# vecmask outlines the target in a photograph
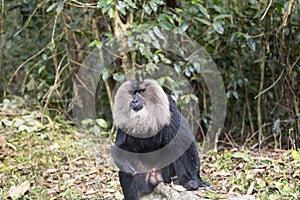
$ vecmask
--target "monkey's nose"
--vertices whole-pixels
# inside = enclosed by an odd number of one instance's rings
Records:
[[[133,100],[131,103],[131,106],[134,111],[138,111],[142,109],[143,107],[143,105],[141,101],[137,100]]]

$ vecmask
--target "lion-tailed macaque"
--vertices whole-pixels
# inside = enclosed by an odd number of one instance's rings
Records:
[[[210,185],[200,178],[200,163],[195,141],[189,124],[177,108],[175,103],[170,96],[165,93],[160,85],[155,80],[147,79],[142,82],[134,81],[127,81],[122,84],[118,90],[115,97],[113,112],[114,122],[118,129],[115,146],[112,150],[113,157],[116,164],[120,169],[119,176],[121,186],[124,194],[125,200],[138,200],[141,195],[151,193],[155,186],[160,182],[170,183],[172,178],[176,177],[177,181],[188,190],[196,190],[201,187]],[[170,159],[168,164],[162,166],[158,165],[170,158],[163,153],[144,159],[143,155],[154,153],[162,149],[167,149],[170,155],[177,152],[184,151],[174,160]],[[185,136],[180,139],[176,141],[175,139],[178,134]],[[125,151],[131,153],[131,157],[126,156]],[[184,144],[189,144],[185,150]],[[154,166],[160,166],[160,168],[152,167]],[[148,169],[142,172],[141,169]],[[191,143],[187,143],[190,139]]]

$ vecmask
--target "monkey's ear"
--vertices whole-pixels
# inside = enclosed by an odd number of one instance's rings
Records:
[[[178,100],[179,96],[178,92],[175,92],[171,90],[172,89],[166,86],[162,86],[163,89],[166,94],[171,97],[171,98],[174,102],[178,103]]]

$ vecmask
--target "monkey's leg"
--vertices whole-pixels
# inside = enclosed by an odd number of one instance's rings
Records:
[[[128,173],[120,171],[119,174],[120,183],[122,188],[123,194],[124,192],[124,200],[139,200],[138,193],[138,186],[137,184],[135,175],[132,175]]]
[[[196,190],[201,186],[206,186],[209,184],[200,179],[200,162],[197,149],[195,143],[192,143],[191,145],[185,153],[177,160],[173,163],[174,169],[179,181],[183,186],[189,190]]]
[[[186,154],[191,156],[188,157],[190,158],[189,163],[191,163],[187,166],[191,167],[188,169],[191,169],[189,173],[190,173],[190,178],[191,178],[189,182],[187,182],[187,188],[190,187],[192,191],[195,187],[193,186],[202,187],[208,186],[211,185],[207,182],[202,180],[200,176],[200,161],[198,152],[195,141],[189,148],[188,151],[190,153]],[[195,180],[197,183],[196,185],[194,182]]]

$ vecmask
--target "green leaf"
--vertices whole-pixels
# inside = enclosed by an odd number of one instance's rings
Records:
[[[94,126],[93,129],[94,134],[98,135],[101,134],[101,130],[98,126]]]
[[[194,65],[190,65],[188,66],[190,71],[193,73],[195,72],[195,68],[192,66]]]
[[[155,0],[156,3],[160,5],[165,5],[165,1],[163,0]]]
[[[164,21],[159,21],[159,26],[164,29],[168,30],[172,30],[173,27],[172,26],[168,21],[162,20]]]
[[[35,88],[35,81],[31,76],[30,80],[26,85],[26,89],[29,91],[33,91]]]
[[[152,39],[151,41],[151,37],[147,34],[142,34],[141,36],[143,40],[147,43],[151,43]]]
[[[280,126],[280,119],[277,119],[274,123],[272,129],[272,131],[276,133],[277,134],[279,134]]]
[[[186,67],[184,72],[187,77],[191,77],[191,72],[189,68],[187,67]]]
[[[233,32],[230,38],[229,41],[230,44],[234,44],[233,43],[238,35],[238,32],[234,32],[234,34]]]
[[[57,4],[56,10],[57,14],[60,14],[62,11],[64,7],[64,3],[65,2],[61,1]]]
[[[59,2],[57,2],[52,4],[47,8],[46,12],[50,12],[56,8]]]
[[[182,67],[184,63],[181,61],[177,61],[179,62],[175,62],[173,65],[176,72],[179,73],[181,69],[181,67]]]
[[[153,30],[156,35],[161,39],[165,40],[165,37],[158,27],[154,27]]]
[[[117,81],[118,82],[122,82],[126,79],[125,78],[124,74],[120,73],[117,73],[113,74],[113,79]]]
[[[83,126],[93,124],[94,120],[92,119],[85,119],[81,121],[81,123]]]
[[[110,12],[110,10],[114,9],[112,8],[112,4],[113,0],[105,1],[106,0],[102,1],[101,2],[99,5],[99,7],[102,11],[104,13]]]
[[[154,12],[158,12],[157,11],[159,5],[164,5],[165,4],[163,0],[151,0],[149,3],[149,4],[151,8]]]
[[[251,38],[249,36],[247,39],[247,44],[249,48],[253,51],[255,51],[256,47],[255,41]]]
[[[153,63],[147,63],[146,66],[146,72],[151,75],[153,75],[155,72],[156,69],[157,71],[158,67]]]
[[[298,162],[300,162],[300,151],[298,150],[299,151],[292,150],[291,153],[291,157]]]
[[[122,1],[118,1],[118,0],[116,2],[116,8],[124,15],[126,15],[126,10],[125,12],[126,5],[127,4]]]
[[[112,8],[111,7],[108,11],[108,14],[110,18],[113,18],[114,16],[115,10]]]
[[[211,24],[212,23],[208,20],[201,18],[195,17],[196,20],[206,25],[210,26]]]
[[[238,158],[243,160],[247,162],[250,162],[252,160],[250,155],[240,152],[235,152],[237,153],[231,154],[232,159],[233,158]]]
[[[148,59],[153,57],[153,55],[150,49],[145,47],[144,48],[140,47],[139,49],[142,55],[144,55],[147,59],[148,57]]]
[[[160,27],[167,30],[172,30],[172,29],[174,25],[174,21],[172,17],[168,15],[163,13],[164,14],[160,14],[158,17],[158,20],[157,18]]]
[[[105,0],[98,0],[97,5],[97,9],[101,9],[104,8],[107,3],[107,1]]]
[[[160,62],[159,61],[159,59],[158,55],[155,54],[153,57],[153,61],[156,63]]]
[[[136,9],[137,8],[135,3],[132,2],[132,0],[125,0],[123,1],[127,3],[127,5],[128,5],[132,8]]]
[[[215,16],[213,20],[213,21],[217,21],[221,19],[228,18],[232,17],[230,16],[232,15],[225,14],[221,14],[216,16]]]
[[[181,33],[181,34],[185,32],[188,28],[189,27],[189,23],[185,22],[183,23],[182,23],[179,29],[179,33]]]
[[[238,99],[238,93],[235,89],[233,92],[232,90],[232,95],[236,98],[234,99]]]
[[[213,25],[214,30],[220,34],[222,35],[224,33],[224,29],[221,23],[219,22],[214,22]]]
[[[94,47],[95,46],[100,49],[101,49],[101,48],[103,44],[101,41],[97,40],[92,40],[94,41],[90,42],[89,47]]]
[[[191,0],[191,3],[194,4],[199,3],[203,3],[203,0]]]
[[[98,118],[100,119],[96,119],[97,124],[101,127],[103,128],[107,128],[108,127],[107,123],[104,119]]]
[[[152,10],[149,4],[147,4],[144,6],[144,10],[146,14],[150,15],[152,11]]]
[[[48,57],[47,54],[42,54],[42,58],[43,60],[47,60]]]
[[[200,73],[201,70],[199,62],[194,62],[192,63],[198,74],[199,73]]]
[[[196,3],[197,6],[202,13],[206,18],[210,19],[210,15],[209,15],[207,10],[204,6],[199,3]]]
[[[157,11],[157,4],[155,2],[151,1],[150,0],[149,4],[152,10],[155,12]]]
[[[59,2],[54,3],[49,6],[46,11],[46,12],[50,12],[55,9],[56,9],[57,14],[60,14],[62,11],[64,7],[64,3],[63,1],[59,1]]]
[[[161,61],[166,62],[164,63],[171,64],[172,62],[172,61],[168,59],[162,54],[161,53],[157,55],[160,57]]]
[[[188,104],[190,102],[191,96],[189,95],[183,95],[179,98],[182,100],[183,100],[184,104]]]
[[[102,76],[102,78],[104,81],[108,79],[110,77],[110,73],[108,69],[106,69],[108,68],[104,69]]]
[[[157,39],[152,30],[148,30],[147,32],[151,39],[153,40],[157,40]]]
[[[192,94],[190,94],[191,98],[197,103],[198,103],[198,97],[196,95]]]

